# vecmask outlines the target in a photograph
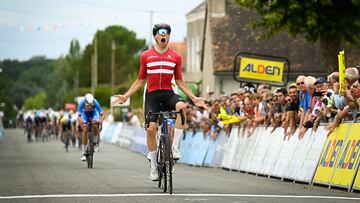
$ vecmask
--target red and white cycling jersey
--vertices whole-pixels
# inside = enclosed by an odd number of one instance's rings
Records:
[[[165,53],[161,54],[157,52],[154,48],[152,48],[143,52],[140,57],[140,66],[139,79],[147,79],[147,88],[148,92],[159,90],[172,90],[172,85],[171,81],[174,75],[175,80],[182,80],[181,67],[182,60],[181,55],[169,48]]]

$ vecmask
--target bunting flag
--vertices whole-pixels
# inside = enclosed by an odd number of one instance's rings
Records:
[[[53,32],[60,31],[66,29],[72,29],[88,27],[92,26],[96,26],[100,23],[83,22],[82,23],[74,24],[55,24],[35,25],[30,25],[24,26],[26,25],[20,25],[0,24],[0,31],[4,30],[6,31],[10,31],[29,32],[35,32],[33,31],[40,32]]]

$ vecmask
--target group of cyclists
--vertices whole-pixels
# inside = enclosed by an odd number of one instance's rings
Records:
[[[51,139],[61,139],[67,152],[71,142],[73,146],[81,149],[81,160],[84,161],[86,160],[85,154],[87,142],[87,125],[91,122],[98,124],[101,124],[105,116],[99,103],[92,94],[88,93],[80,102],[78,105],[77,112],[70,110],[55,111],[51,109],[34,110],[23,113],[21,111],[18,117],[18,125],[24,128],[24,133],[28,142],[37,141],[43,141]],[[99,151],[99,144],[100,140],[99,137],[99,129],[95,133],[97,138],[97,142],[95,147],[95,151]],[[94,129],[98,129],[96,125]]]

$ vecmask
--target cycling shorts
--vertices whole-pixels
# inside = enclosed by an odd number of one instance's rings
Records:
[[[81,115],[82,120],[83,118],[84,124],[88,124],[90,120],[95,121],[99,121],[100,119],[100,115],[98,111],[96,110],[92,110],[94,111],[85,112],[87,111],[82,112]]]
[[[156,91],[150,92],[146,92],[145,99],[145,115],[147,115],[151,110],[154,114],[155,113],[162,111],[171,111],[176,109],[176,104],[179,102],[185,102],[183,98],[176,94],[171,90],[158,90]],[[149,119],[150,122],[157,122],[157,116],[151,116]]]

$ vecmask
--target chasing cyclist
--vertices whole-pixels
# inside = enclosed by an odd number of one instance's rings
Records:
[[[89,93],[87,93],[84,98],[79,104],[78,109],[78,120],[83,131],[82,140],[82,152],[81,161],[86,161],[86,147],[88,140],[88,125],[90,121],[94,123],[99,123],[100,125],[103,121],[105,117],[104,113],[101,107],[99,102],[95,99],[93,95]],[[95,144],[99,139],[99,130],[97,125],[95,125],[94,128],[95,131],[94,136]]]
[[[206,107],[202,97],[196,97],[182,80],[182,72],[181,74],[182,60],[181,55],[168,47],[169,37],[170,39],[171,27],[167,24],[156,24],[153,28],[153,36],[156,42],[155,46],[143,52],[140,57],[140,66],[139,77],[125,94],[121,95],[116,95],[118,100],[114,102],[123,103],[141,87],[147,82],[147,87],[145,99],[145,115],[151,111],[155,113],[161,110],[183,110],[184,113],[186,109],[186,105],[183,99],[178,95],[173,92],[171,81],[173,77],[175,77],[176,85],[193,101],[195,105]],[[158,127],[157,124],[157,119],[154,115],[150,120],[150,124],[147,130],[147,143],[151,165],[151,169],[149,179],[155,181],[159,179],[157,168],[156,155],[157,151],[156,136]],[[180,159],[180,154],[178,148],[179,142],[183,133],[185,126],[181,124],[181,119],[179,115],[176,120],[172,147],[173,159]],[[160,109],[159,102],[164,105],[162,109]]]

